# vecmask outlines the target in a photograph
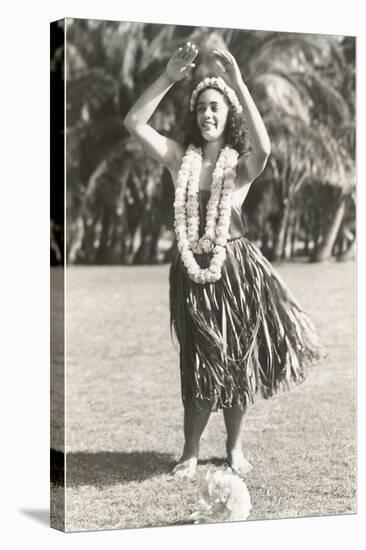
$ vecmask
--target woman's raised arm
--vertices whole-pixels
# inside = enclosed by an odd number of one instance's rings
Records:
[[[140,97],[132,107],[125,117],[124,122],[125,126],[128,130],[142,145],[146,152],[173,172],[175,172],[183,154],[183,148],[178,142],[162,135],[149,125],[148,122],[163,98],[170,88],[178,81],[187,76],[194,66],[193,62],[198,52],[196,47],[192,44],[188,42],[186,45],[178,49],[171,58],[163,74],[154,81]]]
[[[215,61],[215,68],[218,74],[232,86],[236,93],[243,109],[243,113],[248,129],[252,149],[250,154],[240,157],[238,167],[240,180],[243,184],[252,182],[263,170],[267,162],[271,149],[269,137],[260,114],[243,80],[237,63],[233,55],[226,51],[220,50],[213,50],[213,54]]]

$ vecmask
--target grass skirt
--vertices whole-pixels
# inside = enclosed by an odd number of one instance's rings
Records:
[[[182,399],[185,407],[214,410],[234,406],[242,408],[255,401],[257,393],[266,399],[281,389],[289,389],[291,384],[301,382],[305,375],[305,365],[317,359],[319,354],[317,335],[310,320],[300,308],[278,275],[256,246],[244,237],[227,242],[227,253],[220,280],[215,283],[198,284],[190,280],[178,252],[170,267],[170,312],[172,336],[175,332],[179,344]],[[201,267],[207,267],[210,257],[206,255],[195,256]]]

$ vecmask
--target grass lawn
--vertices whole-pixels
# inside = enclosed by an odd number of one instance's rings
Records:
[[[225,435],[222,413],[213,414],[202,440],[201,458],[195,480],[173,480],[170,471],[182,448],[182,412],[177,351],[170,340],[168,297],[168,266],[147,267],[73,267],[68,270],[67,287],[67,392],[66,409],[67,431],[67,516],[66,527],[68,531],[125,528],[186,523],[195,507],[208,469],[223,466]],[[246,480],[253,506],[250,520],[352,513],[356,511],[355,476],[355,267],[353,263],[316,265],[295,263],[278,266],[278,271],[315,322],[321,334],[328,356],[312,369],[306,381],[293,392],[281,394],[267,401],[259,400],[249,409],[244,436],[244,449],[254,468]]]

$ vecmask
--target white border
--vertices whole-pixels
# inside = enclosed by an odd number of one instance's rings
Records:
[[[2,435],[2,538],[9,540],[12,547],[29,544],[56,549],[65,545],[76,548],[117,547],[183,548],[189,543],[192,547],[223,548],[232,544],[248,548],[320,548],[325,544],[333,549],[348,547],[356,549],[361,548],[362,524],[365,520],[364,475],[365,454],[362,434],[365,415],[364,398],[364,343],[359,337],[358,405],[359,431],[359,514],[355,516],[273,521],[211,526],[162,528],[62,535],[19,511],[26,509],[47,509],[48,502],[49,321],[48,223],[49,207],[49,21],[69,16],[105,19],[143,21],[247,28],[256,29],[358,35],[358,227],[359,243],[364,237],[363,213],[362,209],[366,176],[362,152],[365,148],[365,44],[361,1],[338,2],[309,0],[300,4],[285,0],[240,3],[233,0],[216,2],[185,0],[181,3],[148,0],[130,2],[65,0],[61,5],[13,1],[2,10],[1,50],[2,54],[2,105],[4,113],[1,120],[2,148],[2,194],[0,224],[2,267],[1,291],[2,341],[1,351],[2,395],[1,401]],[[359,304],[365,304],[362,244],[358,252]],[[363,321],[360,306],[358,324],[360,334]]]

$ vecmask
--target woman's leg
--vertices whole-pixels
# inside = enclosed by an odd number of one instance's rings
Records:
[[[207,424],[211,411],[202,409],[201,411],[192,410],[187,407],[184,411],[184,434],[185,442],[182,455],[177,465],[174,469],[173,472],[176,477],[192,477],[194,474],[196,469],[199,453],[199,445],[201,436]]]
[[[225,423],[227,434],[226,448],[227,450],[227,460],[230,467],[235,473],[244,474],[248,473],[252,468],[252,467],[245,457],[242,450],[242,433],[246,411],[246,408],[242,409],[237,407],[223,409]]]

